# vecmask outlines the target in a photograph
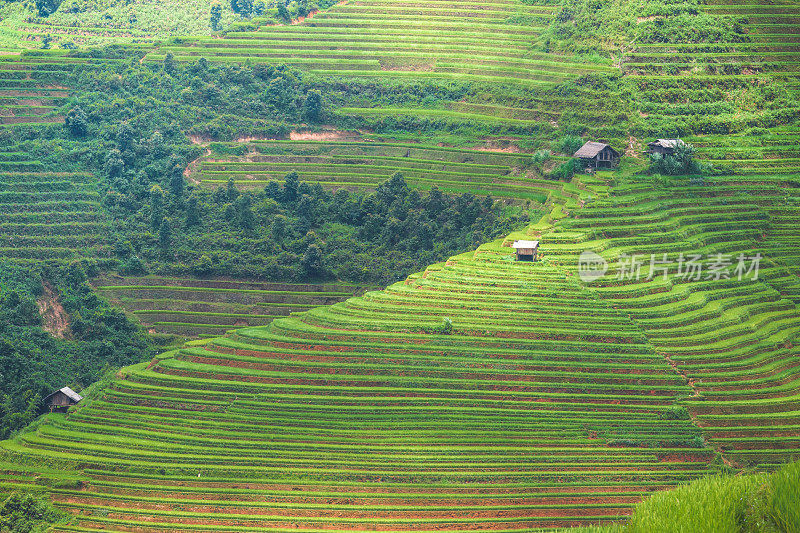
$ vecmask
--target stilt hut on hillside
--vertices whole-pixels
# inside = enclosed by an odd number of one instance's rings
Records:
[[[620,158],[620,154],[607,144],[599,142],[587,141],[574,155],[575,158],[579,158],[586,167],[595,169],[600,168],[613,168],[617,166]]]
[[[512,247],[515,249],[517,261],[535,261],[538,253],[539,241],[518,240],[513,243]]]
[[[45,397],[43,401],[43,410],[46,412],[64,412],[71,406],[76,404],[82,400],[83,398],[69,387],[64,387]]]

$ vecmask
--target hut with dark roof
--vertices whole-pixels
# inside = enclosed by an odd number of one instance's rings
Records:
[[[574,158],[579,158],[587,168],[612,168],[617,166],[620,158],[620,154],[607,144],[598,142],[588,141],[574,154]]]
[[[69,387],[64,387],[43,398],[43,410],[46,412],[64,412],[71,406],[76,404],[82,400],[83,398]]]

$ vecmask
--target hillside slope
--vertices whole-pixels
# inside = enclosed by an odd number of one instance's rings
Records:
[[[79,515],[74,529],[205,530],[211,523],[224,528],[350,528],[367,523],[373,529],[423,530],[438,527],[518,530],[602,522],[625,516],[644,494],[714,470],[718,451],[729,464],[769,464],[797,457],[793,371],[800,320],[794,302],[784,299],[768,284],[782,268],[763,264],[759,280],[605,280],[583,285],[575,274],[580,252],[589,249],[605,254],[671,252],[685,246],[705,254],[752,250],[759,235],[771,227],[764,210],[776,201],[761,184],[756,202],[744,186],[667,187],[640,182],[618,187],[616,196],[589,204],[574,218],[528,230],[539,234],[545,259],[536,263],[513,262],[508,248],[494,242],[381,291],[283,319],[161,356],[146,366],[133,367],[68,416],[51,416],[49,422],[3,446],[12,456],[82,469],[84,480],[79,489],[53,489],[56,504]],[[654,214],[676,240],[653,241],[646,233]],[[608,211],[626,218],[625,226],[616,226]]]
[[[298,24],[228,34],[223,38],[191,37],[137,50],[162,80],[181,63],[204,70],[203,56],[245,79],[257,64],[288,63],[302,70],[305,82],[327,92],[331,127],[370,129],[370,141],[247,140],[215,145],[196,165],[199,186],[252,187],[295,168],[325,187],[369,188],[391,168],[402,166],[418,189],[439,184],[453,192],[489,191],[511,200],[543,200],[549,214],[534,224],[377,291],[199,342],[122,370],[66,415],[51,415],[2,445],[2,487],[42,492],[75,518],[55,531],[427,531],[442,530],[523,531],[619,522],[649,494],[719,471],[771,470],[800,456],[800,301],[798,111],[797,2],[771,4],[614,2],[587,13],[585,2],[438,2],[433,5],[357,0]],[[574,134],[607,139],[627,154],[618,170],[555,180],[526,164],[527,156],[474,150],[506,141],[513,149],[540,147]],[[646,140],[682,135],[715,170],[702,175],[672,177],[648,174],[640,152]],[[6,60],[10,71],[35,60],[50,66],[93,60],[66,53],[43,52]],[[65,240],[27,219],[11,222],[29,234],[30,253]],[[515,262],[510,243],[521,238],[541,241],[541,261]],[[38,204],[31,195],[3,193],[13,212]],[[591,56],[580,40],[601,39],[609,58]],[[585,253],[606,272],[596,279],[586,278]],[[87,247],[64,247],[65,258],[94,252]],[[29,165],[10,144],[9,162]],[[697,33],[677,31],[690,15]],[[445,141],[472,147],[437,146]]]

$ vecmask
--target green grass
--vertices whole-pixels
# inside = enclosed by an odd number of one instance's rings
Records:
[[[798,504],[800,500],[800,463],[793,463],[770,475],[754,474],[742,476],[717,476],[700,479],[682,487],[654,495],[637,506],[630,520],[623,526],[563,530],[572,533],[663,533],[679,531],[707,531],[711,533],[760,532],[790,532],[800,530],[800,514]]]

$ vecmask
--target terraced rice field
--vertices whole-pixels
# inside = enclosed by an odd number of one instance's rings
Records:
[[[189,278],[169,278],[153,276],[141,277],[108,276],[93,281],[92,285],[98,292],[133,315],[151,333],[165,333],[188,337],[205,337],[219,335],[236,328],[269,324],[273,319],[304,311],[317,306],[332,304],[363,292],[364,288],[343,283],[333,284],[298,284],[251,282],[236,280],[205,280]]]
[[[631,318],[653,346],[689,382],[694,394],[683,401],[711,444],[733,465],[766,466],[800,457],[800,426],[797,422],[797,341],[800,325],[795,294],[789,288],[796,287],[800,266],[783,255],[781,247],[786,245],[784,216],[797,217],[797,204],[786,197],[785,184],[777,181],[773,183],[729,183],[679,190],[649,190],[645,185],[621,189],[609,202],[594,204],[561,224],[571,232],[586,232],[593,237],[575,246],[565,245],[557,254],[577,247],[595,250],[611,258],[621,251],[644,260],[642,280],[626,282],[612,279],[594,285],[598,297]],[[658,271],[652,280],[646,280],[651,253],[661,260],[665,252],[672,272],[676,272],[679,253],[723,254],[731,259],[734,268],[739,252],[764,254],[758,281],[732,279],[707,279],[707,273],[696,283],[673,277],[665,281]]]
[[[106,238],[107,230],[107,219],[101,204],[95,176],[88,173],[61,171],[39,161],[28,145],[15,144],[5,141],[0,146],[0,256],[17,261],[63,260],[82,257],[107,258],[109,254]],[[32,55],[0,57],[0,128],[15,126],[30,128],[34,130],[51,127],[65,120],[57,111],[69,96],[69,89],[61,84],[69,65],[55,57]]]
[[[670,403],[692,391],[653,348],[629,317],[583,289],[566,270],[545,263],[523,264],[510,261],[509,249],[494,246],[458,257],[382,291],[272,322],[268,327],[242,329],[201,346],[187,347],[131,369],[98,397],[5,448],[14,453],[87,464],[85,488],[53,491],[57,505],[78,515],[77,525],[60,530],[207,531],[211,525],[227,530],[342,529],[367,526],[377,530],[485,529],[510,531],[612,520],[625,515],[645,494],[706,473],[714,456],[690,421],[670,418]],[[455,326],[451,335],[431,333],[447,315]]]
[[[178,60],[190,60],[203,56],[215,61],[241,61],[246,58],[253,62],[292,64],[316,74],[416,79],[458,79],[534,85],[559,82],[581,72],[603,71],[611,68],[582,63],[548,54],[532,54],[529,50],[531,40],[549,21],[557,8],[552,5],[532,5],[515,0],[493,0],[487,3],[470,0],[440,1],[421,3],[411,0],[356,0],[337,5],[300,24],[261,28],[257,31],[231,33],[222,40],[204,37],[180,39],[179,43],[167,45],[147,57],[152,60],[160,60],[166,52],[172,52]]]
[[[690,124],[709,134],[723,134],[750,126],[757,126],[771,119],[788,123],[800,110],[797,99],[800,82],[800,61],[797,54],[800,49],[800,5],[791,1],[779,1],[764,5],[738,0],[710,0],[704,9],[713,14],[737,16],[742,20],[747,30],[743,42],[725,42],[690,44],[636,44],[624,60],[623,70],[643,96],[639,103],[640,111],[653,126],[652,136],[663,135],[658,129],[659,120],[669,119],[679,124]],[[744,114],[736,110],[736,97],[754,86],[766,84],[787,89],[779,95],[793,97],[794,103],[777,107],[751,106]],[[737,115],[730,125],[725,122],[732,113]]]
[[[639,110],[655,136],[664,119],[706,124],[704,132],[684,138],[721,172],[703,184],[603,172],[552,188],[525,175],[524,156],[395,143],[252,141],[240,161],[210,156],[199,163],[194,179],[213,186],[232,176],[240,186],[257,186],[295,169],[303,179],[332,186],[369,187],[399,169],[419,188],[435,184],[451,192],[489,192],[495,196],[547,198],[553,211],[536,225],[427,269],[385,289],[273,320],[274,301],[260,288],[187,286],[187,280],[126,279],[116,285],[103,280],[101,290],[156,325],[179,322],[178,316],[235,317],[242,314],[270,323],[199,341],[122,371],[113,383],[71,410],[2,445],[6,456],[59,468],[39,471],[44,479],[69,475],[72,481],[47,490],[58,506],[74,514],[77,521],[56,531],[327,531],[361,529],[392,531],[477,530],[506,532],[610,522],[624,517],[647,494],[728,466],[767,468],[800,457],[800,255],[796,242],[800,216],[798,127],[772,127],[755,135],[730,134],[716,118],[733,109],[726,100],[690,109],[691,95],[778,80],[788,93],[797,89],[795,6],[711,3],[708,10],[747,15],[752,39],[744,44],[637,46],[623,65],[629,81],[638,87]],[[236,39],[190,39],[149,55],[155,61],[168,50],[185,60],[213,53],[218,60],[290,60],[323,76],[334,62],[351,75],[473,77],[478,64],[466,59],[461,71],[448,70],[445,48],[482,57],[481,40],[492,34],[497,57],[514,57],[513,32],[490,32],[516,9],[547,18],[552,9],[507,1],[479,10],[465,2],[430,5],[362,1],[341,5],[302,24],[235,35]],[[714,257],[763,254],[758,279],[676,277],[680,253]],[[480,66],[483,77],[535,86],[556,81],[558,71],[524,75],[498,60]],[[610,275],[592,283],[580,281],[577,262],[586,249],[608,260]],[[399,55],[396,65],[381,61],[410,17],[423,18],[405,38],[427,52]],[[535,263],[514,263],[509,243],[523,237],[540,239],[543,259]],[[1,486],[32,486],[37,478],[26,468],[0,464]],[[617,279],[614,275],[635,254],[642,260],[641,276]],[[772,123],[767,111],[753,110],[738,126]],[[672,274],[649,276],[651,254]],[[228,293],[248,295],[231,304]],[[509,111],[486,109],[484,118]]]
[[[63,123],[63,117],[57,114],[57,108],[64,103],[69,95],[69,88],[63,86],[58,82],[63,81],[65,69],[69,68],[69,60],[65,60],[60,54],[46,55],[32,53],[24,55],[0,56],[0,126],[15,124],[42,124]]]
[[[0,256],[19,261],[64,260],[86,257],[103,259],[110,255],[107,239],[107,218],[101,207],[94,176],[82,173],[58,173],[43,171],[7,171],[0,174]],[[15,161],[2,161],[1,165]]]
[[[530,199],[543,202],[553,188],[558,188],[558,184],[527,176],[530,154],[521,154],[448,148],[413,144],[369,142],[277,141],[256,141],[247,144],[247,155],[233,159],[228,155],[211,154],[201,161],[190,178],[203,184],[214,186],[225,185],[230,177],[239,185],[245,187],[262,187],[270,180],[281,182],[288,172],[297,172],[303,181],[316,182],[328,187],[373,188],[396,172],[401,172],[408,183],[420,189],[428,189],[434,185],[446,192],[456,194],[467,192],[474,194],[517,199]]]
[[[357,83],[366,80],[433,82],[473,82],[489,84],[514,92],[514,102],[498,101],[478,92],[468,98],[434,107],[414,105],[410,107],[380,106],[366,100],[335,111],[360,123],[389,118],[399,120],[428,120],[448,124],[468,123],[491,127],[508,134],[527,135],[549,127],[564,107],[575,103],[568,97],[543,98],[537,91],[585,74],[617,72],[610,61],[588,62],[578,57],[541,52],[531,44],[557,13],[558,6],[543,2],[539,5],[519,0],[461,0],[420,3],[414,0],[356,0],[340,3],[298,24],[262,27],[255,31],[232,32],[222,38],[186,37],[161,46],[145,57],[149,61],[160,61],[170,52],[179,61],[193,62],[202,56],[213,62],[287,64],[328,81],[345,79]]]
[[[53,415],[48,423],[3,446],[12,455],[78,466],[79,486],[49,491],[58,506],[76,514],[76,523],[59,531],[341,530],[367,526],[375,530],[428,531],[437,529],[518,531],[611,521],[624,517],[646,494],[716,470],[719,463],[766,468],[800,456],[797,363],[800,314],[787,286],[800,275],[800,265],[773,251],[787,244],[786,225],[798,215],[798,204],[787,188],[792,175],[752,181],[748,175],[721,176],[706,186],[618,180],[609,197],[598,193],[613,174],[601,173],[573,189],[582,201],[571,204],[568,217],[550,217],[523,233],[541,239],[542,262],[514,263],[508,244],[521,233],[450,259],[389,288],[188,346],[127,370],[110,386],[66,416]],[[765,254],[758,280],[649,278],[646,260],[639,279],[617,279],[612,275],[588,284],[576,276],[579,253],[588,249],[604,255],[615,273],[624,254],[667,256],[674,274],[679,253]],[[451,334],[439,331],[445,316],[453,322]]]

